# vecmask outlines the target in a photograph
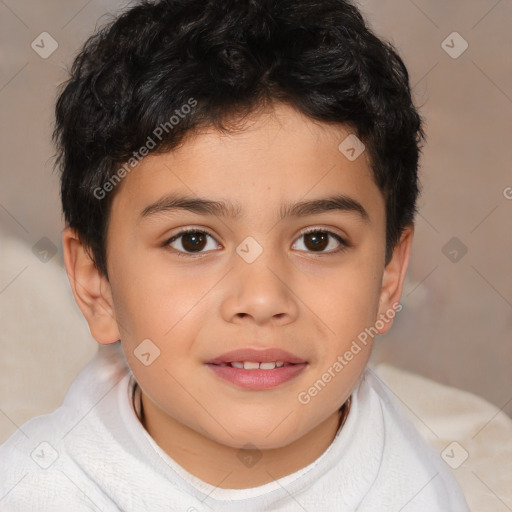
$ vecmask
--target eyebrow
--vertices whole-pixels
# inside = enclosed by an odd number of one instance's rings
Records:
[[[138,222],[156,215],[177,211],[187,211],[201,215],[211,215],[236,219],[241,217],[243,209],[240,204],[227,201],[216,201],[203,198],[174,194],[170,194],[160,198],[143,209],[138,218]],[[348,196],[342,194],[338,194],[324,198],[294,203],[283,203],[280,212],[280,219],[288,217],[301,217],[333,211],[338,211],[357,214],[366,223],[370,222],[369,215],[360,202]]]

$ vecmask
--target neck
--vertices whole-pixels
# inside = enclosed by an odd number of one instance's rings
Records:
[[[266,450],[233,448],[219,443],[188,427],[161,411],[151,399],[141,392],[141,423],[159,446],[177,463],[187,471],[208,484],[225,489],[242,489],[260,486],[300,470],[313,462],[325,452],[344,423],[350,407],[350,397],[341,408],[301,438],[283,447]]]

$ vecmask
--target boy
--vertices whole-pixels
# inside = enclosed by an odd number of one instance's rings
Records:
[[[57,101],[55,137],[62,174],[61,193],[66,225],[63,235],[65,262],[74,296],[101,348],[72,384],[61,407],[24,424],[1,448],[0,508],[4,510],[199,511],[468,511],[465,500],[446,466],[412,427],[389,392],[366,365],[375,335],[388,331],[398,310],[412,241],[422,126],[410,96],[407,71],[392,47],[371,33],[357,9],[345,0],[273,0],[163,0],[138,4],[90,39],[74,62],[70,78]]]

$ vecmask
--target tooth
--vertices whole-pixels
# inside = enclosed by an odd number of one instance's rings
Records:
[[[260,366],[260,369],[268,370],[273,369],[276,367],[276,363],[274,362],[261,362],[259,368]]]
[[[284,362],[282,361],[276,361],[275,365],[276,367],[280,367],[284,366]]]
[[[244,368],[244,363],[240,362],[231,362],[231,366],[237,368]]]
[[[243,368],[246,369],[257,369],[260,367],[260,363],[258,362],[243,361]]]

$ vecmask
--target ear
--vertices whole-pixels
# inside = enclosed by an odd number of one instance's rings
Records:
[[[100,344],[109,344],[118,341],[120,337],[115,315],[110,284],[105,276],[101,274],[86,251],[75,231],[67,226],[62,234],[62,238],[65,266],[75,299],[89,326],[91,334]]]
[[[408,267],[414,231],[414,226],[411,224],[405,228],[398,243],[395,247],[391,258],[385,268],[383,276],[380,296],[379,301],[378,316],[376,320],[376,327],[379,333],[383,334],[388,331],[393,323],[393,319],[397,311],[401,309],[400,301],[402,294],[405,277]],[[380,329],[377,325],[383,325]]]

